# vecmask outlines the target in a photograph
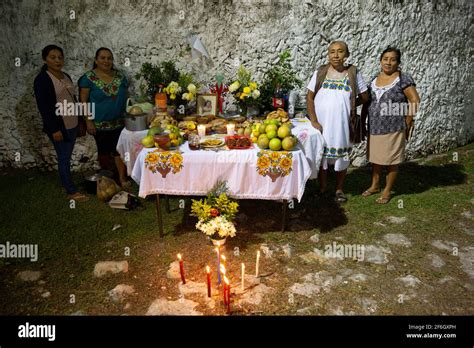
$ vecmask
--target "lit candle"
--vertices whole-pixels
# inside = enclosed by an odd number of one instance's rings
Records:
[[[215,249],[217,253],[217,267],[218,281],[218,285],[222,284],[221,283],[221,279],[220,266],[220,250],[219,246],[215,248]]]
[[[180,271],[180,273],[183,284],[186,284],[184,272],[183,260],[182,259],[181,254],[178,254],[177,256],[179,261]]]
[[[245,271],[245,267],[244,263],[241,264],[242,268],[241,284],[241,288],[243,292],[244,290],[244,285]]]
[[[208,297],[211,297],[211,284],[210,271],[210,267],[208,266],[206,266],[207,278],[207,283]]]
[[[227,303],[227,296],[226,291],[227,287],[226,282],[225,280],[227,279],[226,276],[226,269],[224,265],[222,263],[220,266],[220,271],[222,274],[222,279],[224,280],[223,289],[224,301],[224,305],[228,304]]]
[[[224,297],[226,298],[225,304],[227,305],[227,314],[230,314],[230,283],[227,277],[224,277],[224,281],[226,285],[224,294],[228,294]]]
[[[227,129],[227,134],[231,136],[233,136],[235,133],[235,125],[234,123],[230,123],[226,125]]]
[[[197,128],[198,130],[198,134],[200,137],[204,137],[206,134],[206,129],[205,125],[200,124],[200,126],[199,124]]]
[[[260,251],[257,251],[256,266],[256,277],[258,277],[259,271],[259,263],[260,255]]]
[[[221,254],[221,260],[223,265],[226,266],[226,259],[225,255]]]

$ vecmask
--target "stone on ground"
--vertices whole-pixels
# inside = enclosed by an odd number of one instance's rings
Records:
[[[184,295],[194,294],[198,294],[202,295],[207,296],[207,284],[205,283],[199,283],[191,281],[187,281],[186,284],[179,283],[178,288],[180,293]]]
[[[146,315],[178,315],[176,316],[184,315],[188,315],[195,316],[202,315],[202,313],[195,310],[199,303],[186,299],[182,299],[174,301],[169,301],[163,298],[161,298],[154,301],[153,302],[148,309]]]
[[[444,260],[442,258],[435,254],[429,254],[428,253],[427,258],[430,262],[432,264],[430,265],[436,268],[440,268],[444,266],[445,264]]]
[[[19,272],[17,276],[20,280],[28,282],[35,281],[37,281],[41,276],[41,272],[39,271],[34,271],[26,270],[28,271],[23,271]]]
[[[458,244],[454,242],[446,241],[436,240],[432,242],[431,245],[441,250],[445,250],[451,252],[452,252],[455,247],[457,248],[458,246]]]
[[[385,247],[372,245],[369,245],[365,247],[364,252],[364,261],[371,263],[378,264],[385,264],[389,262],[387,254],[391,254],[391,250],[390,249]]]
[[[406,222],[408,218],[404,217],[389,216],[385,218],[387,221],[393,224],[402,224]]]
[[[361,306],[365,314],[372,314],[376,312],[377,310],[377,302],[374,300],[370,298],[360,298],[356,300]]]
[[[318,243],[320,238],[320,237],[319,233],[318,233],[314,234],[314,235],[310,237],[310,241],[314,243]]]
[[[167,278],[172,279],[177,279],[181,278],[180,273],[179,261],[175,261],[171,263],[170,266],[169,270],[167,272]]]
[[[246,290],[242,295],[240,299],[237,303],[240,305],[245,303],[253,305],[259,305],[264,298],[269,294],[273,292],[275,290],[274,289],[263,284],[259,284]]]
[[[368,276],[364,274],[360,273],[356,274],[354,274],[350,276],[349,275],[349,279],[355,282],[362,282],[367,280],[368,278]]]
[[[101,261],[103,262],[99,262],[95,265],[94,272],[94,276],[97,277],[102,277],[108,274],[109,273],[115,274],[117,273],[124,272],[124,273],[128,272],[128,262],[126,261]]]
[[[390,244],[404,246],[408,247],[411,246],[411,243],[409,239],[402,234],[400,233],[389,233],[384,236],[384,239]]]
[[[418,278],[411,275],[406,275],[408,276],[396,278],[398,279],[397,280],[404,284],[404,286],[409,287],[415,287],[421,282]]]
[[[113,289],[108,292],[108,294],[112,301],[117,303],[123,301],[125,297],[131,295],[135,293],[134,287],[129,285],[123,284],[119,284]]]
[[[474,247],[466,247],[459,251],[459,258],[461,263],[461,267],[465,273],[467,273],[470,278],[474,278]]]

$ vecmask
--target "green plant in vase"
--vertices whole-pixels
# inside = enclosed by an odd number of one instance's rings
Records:
[[[291,54],[290,50],[284,50],[279,56],[278,62],[265,72],[261,88],[261,96],[258,101],[258,105],[262,111],[269,110],[273,110],[272,98],[274,95],[277,88],[279,87],[286,93],[296,88],[300,88],[302,85],[302,81],[298,78],[296,73],[291,66]]]

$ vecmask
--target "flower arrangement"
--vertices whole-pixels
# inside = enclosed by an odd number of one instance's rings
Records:
[[[136,79],[141,79],[145,82],[140,86],[142,93],[146,95],[149,99],[153,101],[156,93],[161,90],[168,95],[168,100],[170,105],[185,105],[194,99],[200,86],[193,82],[193,76],[179,71],[176,67],[174,62],[170,61],[165,61],[155,65],[148,63],[144,63],[141,68],[140,72],[136,75]]]
[[[233,221],[238,210],[238,203],[230,199],[227,195],[228,190],[225,182],[218,182],[204,200],[192,200],[191,215],[197,217],[199,221],[196,225],[196,228],[204,233],[214,239],[223,239],[227,237],[234,237],[236,234],[236,230]]]
[[[256,104],[256,100],[260,97],[260,91],[256,82],[252,80],[251,74],[244,66],[240,66],[237,74],[237,78],[229,87],[229,92],[233,95],[245,116],[248,107]]]

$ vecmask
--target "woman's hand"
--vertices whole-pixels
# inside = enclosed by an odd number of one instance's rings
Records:
[[[323,131],[323,129],[320,123],[316,121],[311,121],[312,126],[317,129],[322,133]]]
[[[96,128],[94,122],[90,120],[86,120],[87,132],[91,135],[95,135],[96,133]]]
[[[54,140],[54,141],[59,142],[63,141],[63,136],[61,131],[58,131],[54,133],[53,132],[52,136]]]

